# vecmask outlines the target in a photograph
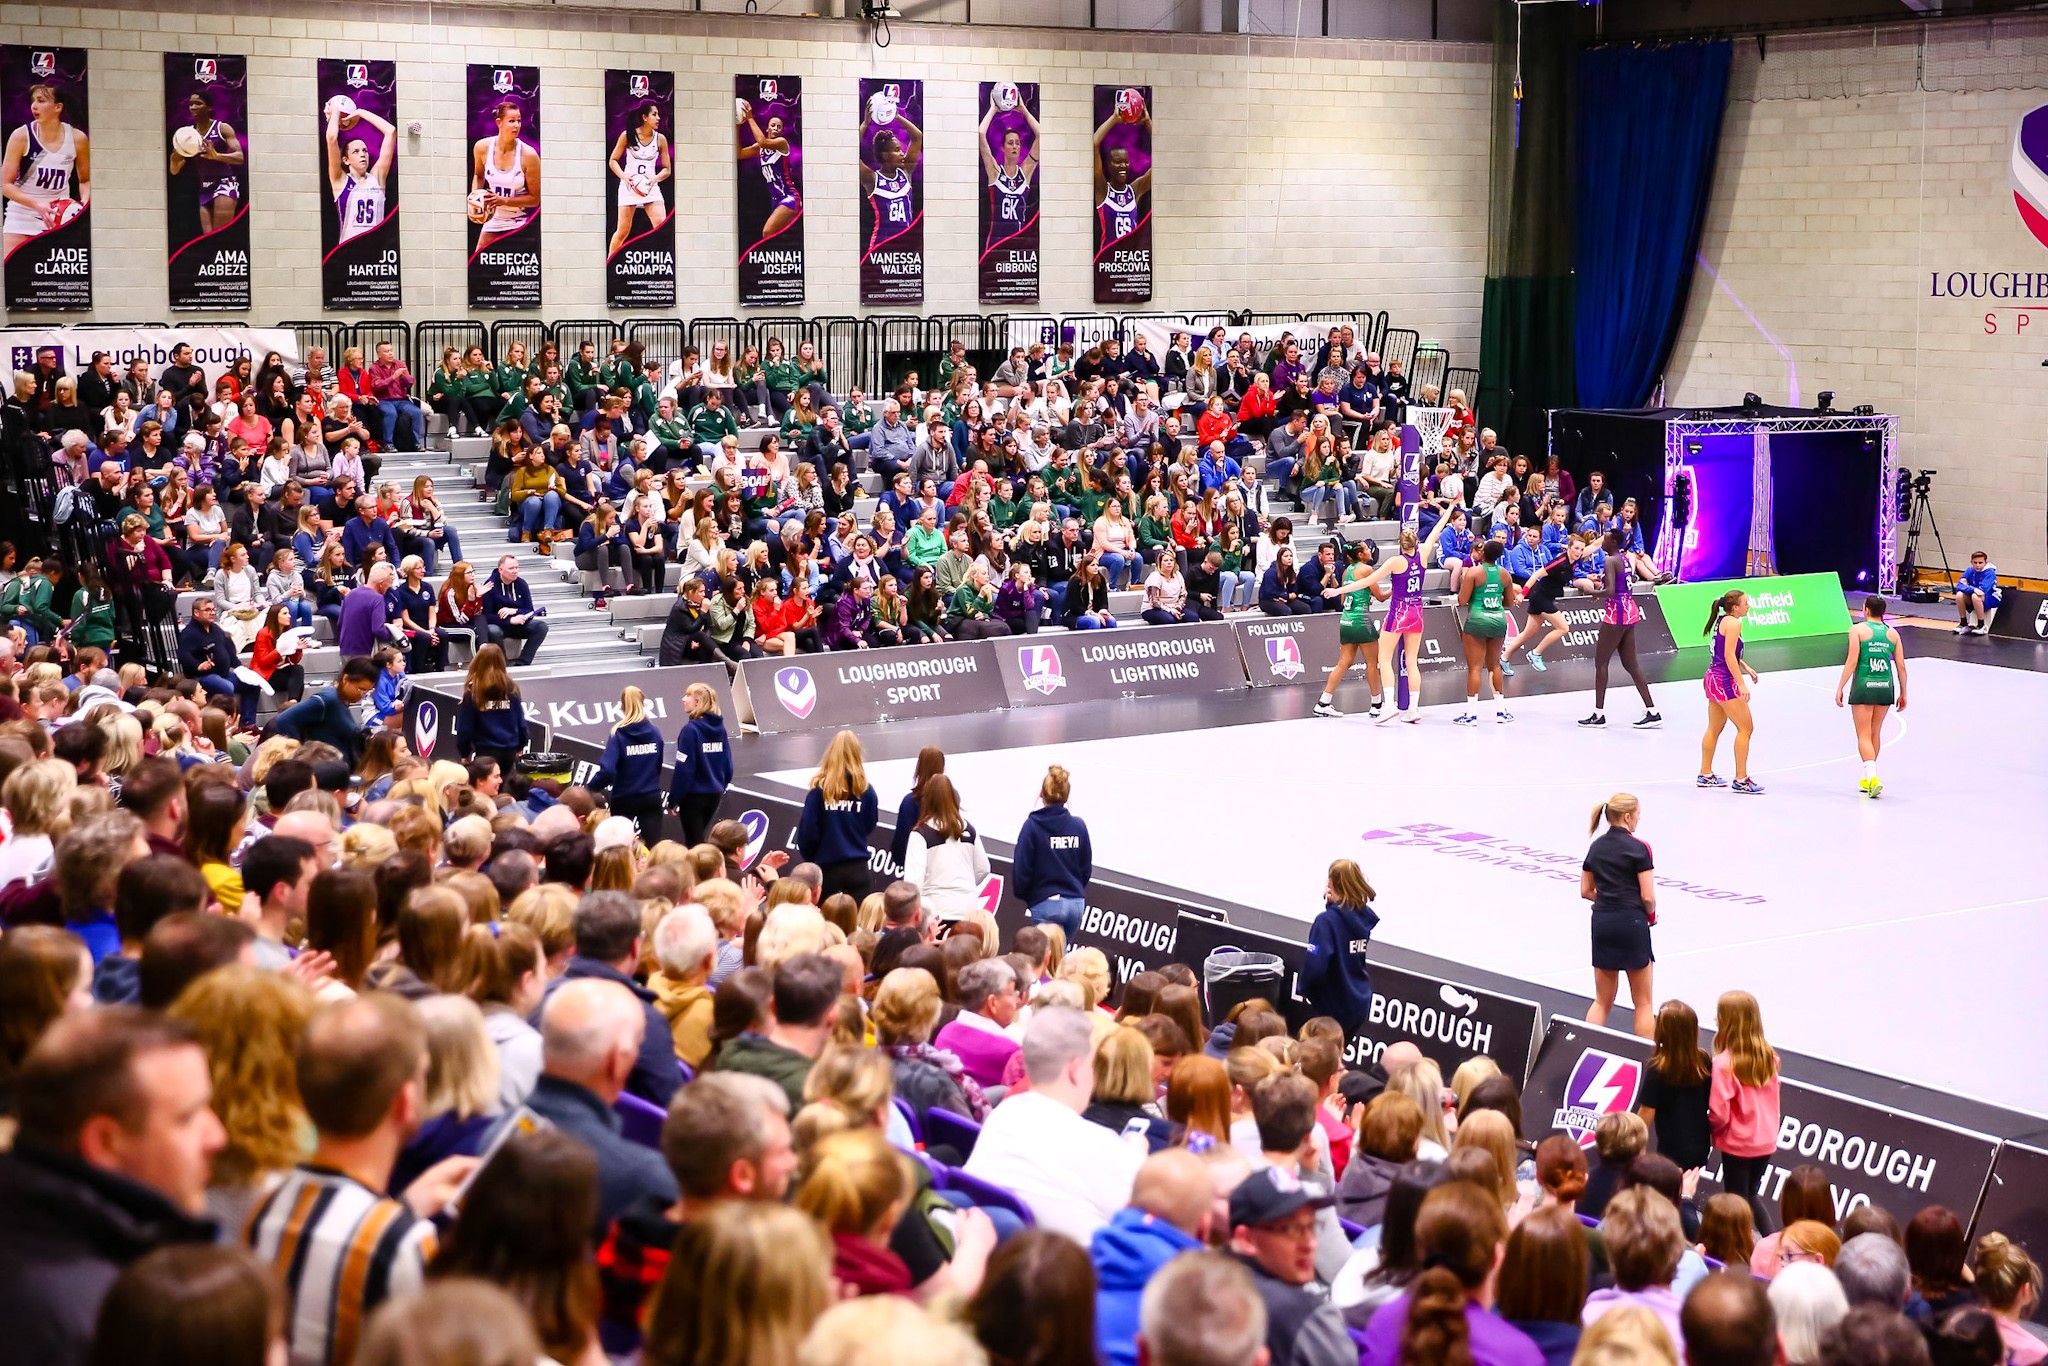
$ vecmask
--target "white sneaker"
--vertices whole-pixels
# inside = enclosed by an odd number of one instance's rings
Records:
[[[1988,635],[1989,629],[1988,625],[1980,624],[1972,630],[1971,634],[1979,636],[1984,636]]]
[[[1398,713],[1399,719],[1410,724],[1416,724],[1420,721],[1419,702],[1418,704]]]
[[[1371,713],[1373,721],[1377,724],[1384,724],[1403,714],[1398,709],[1390,707],[1382,707]]]
[[[1454,724],[1462,726],[1475,726],[1479,718],[1474,714],[1468,712],[1461,714],[1454,718]]]
[[[1664,724],[1660,713],[1654,710],[1648,710],[1638,721],[1632,724],[1634,729],[1641,730],[1659,728]]]
[[[1504,710],[1499,710],[1496,714],[1496,724],[1506,724],[1514,722],[1515,719],[1512,713]]]
[[[1333,704],[1319,703],[1312,710],[1313,715],[1321,717],[1342,718],[1345,714]]]

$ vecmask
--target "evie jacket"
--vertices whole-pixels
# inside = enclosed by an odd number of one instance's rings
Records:
[[[1029,907],[1052,897],[1085,897],[1092,874],[1092,848],[1087,826],[1062,804],[1042,806],[1028,814],[1017,837],[1013,856],[1012,885],[1020,900]]]
[[[796,831],[798,847],[804,860],[823,865],[866,859],[868,855],[868,836],[878,823],[878,799],[872,785],[855,800],[826,803],[819,788],[811,788],[807,793]]]
[[[1368,961],[1369,940],[1380,919],[1370,906],[1355,909],[1328,903],[1312,924],[1300,977],[1301,992],[1317,1011],[1328,1014],[1353,1031],[1367,1018],[1373,996]]]
[[[679,733],[670,796],[678,801],[685,796],[721,795],[732,781],[733,767],[726,734],[721,716],[707,714],[691,719]]]
[[[515,688],[509,698],[479,704],[466,694],[454,717],[454,731],[459,753],[467,759],[479,751],[521,751],[527,746],[527,733],[523,704]]]
[[[661,792],[662,765],[666,747],[663,737],[652,723],[644,719],[614,730],[600,759],[593,787],[610,788],[615,799],[654,798]]]

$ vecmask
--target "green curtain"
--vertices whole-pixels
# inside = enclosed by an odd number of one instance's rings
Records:
[[[1494,105],[1490,171],[1488,269],[1484,287],[1478,408],[1481,421],[1498,429],[1510,450],[1540,453],[1546,442],[1544,410],[1576,402],[1574,362],[1574,64],[1579,43],[1577,6],[1565,3],[1518,7],[1513,0],[1497,0]],[[1518,67],[1523,91],[1518,125],[1513,89]]]

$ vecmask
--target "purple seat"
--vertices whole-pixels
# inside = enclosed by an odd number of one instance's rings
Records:
[[[1027,1227],[1036,1224],[1031,1211],[1015,1194],[957,1168],[941,1167],[935,1182],[940,1190],[959,1192],[976,1205],[1003,1209],[1015,1214]]]
[[[914,1140],[921,1148],[925,1143],[924,1125],[912,1107],[901,1096],[892,1097],[894,1106],[907,1124]]]
[[[612,1107],[621,1119],[621,1133],[630,1141],[658,1151],[660,1146],[660,1135],[667,1114],[663,1108],[634,1095],[622,1092]]]
[[[678,1071],[681,1081],[686,1085],[694,1080],[694,1071],[688,1063],[678,1057],[677,1062]]]
[[[1340,1226],[1347,1240],[1353,1242],[1367,1230],[1365,1226],[1341,1217],[1339,1217]]]
[[[971,1154],[982,1128],[979,1124],[954,1112],[935,1107],[926,1111],[922,1130],[925,1142],[930,1146],[951,1146],[963,1161]]]

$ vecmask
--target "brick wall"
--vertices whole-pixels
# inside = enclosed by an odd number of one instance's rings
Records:
[[[1934,506],[1952,560],[1962,567],[1971,548],[1985,548],[2005,573],[2048,577],[2043,528],[2048,479],[2048,306],[2018,332],[2011,299],[1932,297],[1931,277],[1957,271],[2048,272],[2048,250],[2024,228],[2015,209],[2008,168],[2014,129],[2023,113],[2048,102],[2048,89],[1948,90],[1918,88],[1912,52],[1873,48],[1866,33],[1845,79],[1810,77],[1809,85],[1880,91],[1834,98],[1738,98],[1729,107],[1702,253],[1687,313],[1667,374],[1667,400],[1677,405],[1726,404],[1753,390],[1768,402],[1813,404],[1818,391],[1832,390],[1842,411],[1862,402],[1903,417],[1902,463],[1938,470]],[[1758,86],[1755,52],[1744,47],[1738,55],[1737,95]],[[1762,74],[1784,61],[1775,40]]]
[[[255,321],[319,315],[317,127],[312,73],[318,57],[392,58],[400,64],[399,125],[419,120],[423,136],[402,141],[405,316],[464,316],[463,70],[468,61],[538,63],[543,75],[545,316],[602,316],[603,186],[602,71],[655,64],[676,71],[680,316],[735,313],[731,77],[741,73],[801,75],[806,96],[809,313],[857,315],[855,82],[869,74],[926,81],[927,312],[974,312],[977,183],[973,145],[978,81],[1005,78],[1043,83],[1043,311],[1091,311],[1088,147],[1094,82],[1151,82],[1155,113],[1155,308],[1165,309],[1377,307],[1476,365],[1485,239],[1489,48],[1468,43],[1306,42],[1188,35],[895,25],[893,46],[877,51],[862,25],[843,21],[547,6],[327,5],[259,0],[222,13],[0,5],[0,42],[66,43],[91,49],[97,316],[128,321],[165,316],[161,51],[240,52],[250,56]]]

